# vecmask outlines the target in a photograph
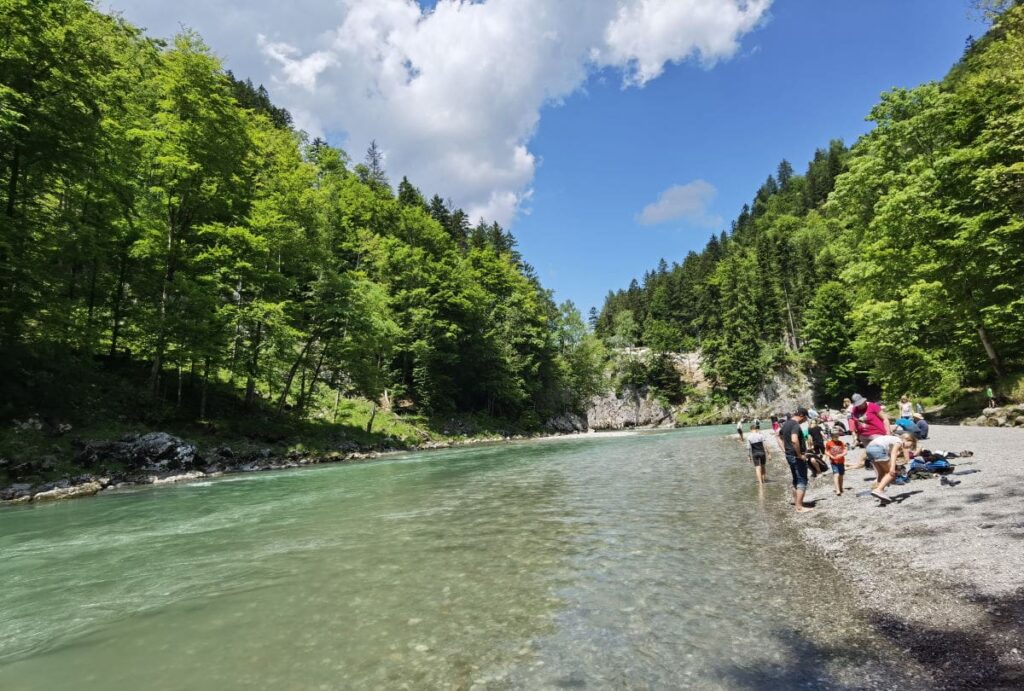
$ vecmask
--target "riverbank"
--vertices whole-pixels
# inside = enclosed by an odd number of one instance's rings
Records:
[[[849,580],[861,597],[858,603],[879,633],[891,640],[896,658],[919,663],[932,675],[932,688],[1024,688],[1024,429],[986,428],[934,425],[924,448],[975,452],[973,457],[953,460],[956,470],[945,485],[939,479],[917,480],[888,490],[894,502],[886,507],[868,496],[856,496],[870,487],[874,474],[863,469],[847,471],[844,496],[834,496],[830,473],[813,480],[807,498],[818,510],[791,518],[806,541],[835,564],[840,573]],[[783,483],[784,464],[774,467],[774,479]]]
[[[427,442],[403,448],[383,447],[377,449],[323,454],[293,450],[282,456],[275,456],[267,448],[237,459],[227,446],[212,450],[208,453],[209,461],[191,461],[175,469],[160,469],[161,459],[194,455],[198,458],[207,458],[197,454],[195,447],[186,441],[161,433],[142,435],[141,439],[160,435],[166,438],[158,456],[149,460],[152,466],[138,471],[86,473],[42,483],[15,483],[0,488],[0,506],[26,504],[88,497],[107,491],[154,485],[170,485],[201,480],[233,474],[293,469],[325,464],[362,462],[406,453],[485,445],[504,444],[525,441],[543,441],[570,438],[613,438],[634,435],[635,431],[610,430],[581,433],[549,433],[483,436]],[[104,442],[109,446],[117,442]]]

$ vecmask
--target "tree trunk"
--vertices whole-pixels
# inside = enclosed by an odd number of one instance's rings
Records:
[[[262,333],[262,322],[257,322],[253,341],[251,357],[248,370],[245,398],[245,408],[251,408],[255,400],[255,382],[258,371],[258,362],[260,342]]]
[[[161,294],[158,309],[158,319],[156,344],[150,378],[150,388],[155,396],[158,391],[160,374],[166,343],[166,312],[168,299],[174,276],[175,266],[174,255],[175,229],[173,217],[173,210],[169,210],[168,230],[167,253],[161,289]]]
[[[120,332],[121,313],[127,276],[128,266],[128,249],[126,244],[121,256],[118,281],[113,308],[113,317],[110,352],[110,357],[114,358],[116,355],[117,344]]]
[[[204,363],[204,369],[200,400],[199,415],[199,419],[205,419],[206,415],[207,400],[208,384],[210,368],[210,361],[208,357]]]
[[[332,424],[336,423],[337,415],[340,402],[340,387],[336,388],[336,392],[333,411],[332,420]]]
[[[799,352],[800,345],[798,340],[796,327],[789,297],[788,290],[784,284],[782,285],[785,297],[786,307],[792,335],[793,349]]]
[[[976,327],[980,339],[992,367],[997,377],[1002,378],[1004,374],[1001,361],[994,347],[991,342],[986,329],[980,319]]]
[[[91,274],[87,304],[87,330],[91,332],[93,321],[97,280],[98,270],[98,257],[94,257],[91,268]]]
[[[325,342],[322,347],[321,353],[313,372],[309,385],[309,390],[300,392],[300,399],[298,405],[300,413],[304,411],[307,402],[313,398],[315,391],[326,355],[328,347],[328,342]]]
[[[367,423],[366,430],[367,434],[372,433],[372,428],[377,412],[378,407],[376,400],[372,404],[371,415]]]
[[[307,340],[299,354],[289,370],[284,383],[283,390],[277,404],[277,412],[280,413],[283,411],[294,377],[300,366],[304,361],[308,351],[317,338],[317,334],[315,331]]]
[[[183,378],[182,368],[179,362],[176,367],[177,371],[177,382],[176,405],[177,409],[181,407],[182,398]]]
[[[15,146],[12,155],[10,171],[10,176],[8,182],[8,196],[6,214],[9,218],[14,218],[16,207],[16,201],[20,172],[20,147]]]

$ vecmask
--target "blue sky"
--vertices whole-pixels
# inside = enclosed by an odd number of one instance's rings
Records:
[[[966,37],[986,29],[967,0],[422,0],[178,0],[100,0],[155,36],[168,37],[184,26],[196,29],[235,74],[266,85],[276,103],[290,109],[298,126],[343,147],[358,161],[372,139],[378,142],[393,182],[406,175],[429,196],[438,192],[477,217],[500,221],[517,235],[522,253],[559,300],[572,299],[584,312],[664,259],[677,262],[729,222],[784,157],[801,173],[816,149],[839,137],[851,144],[869,128],[864,119],[883,90],[941,78],[962,53]]]
[[[634,217],[667,187],[701,178],[718,188],[708,212],[730,221],[784,157],[802,174],[815,149],[838,137],[851,144],[871,126],[864,119],[882,91],[941,78],[961,54],[968,34],[983,34],[984,26],[969,15],[967,3],[954,0],[859,0],[855,2],[823,2],[819,0],[787,0],[774,3],[768,23],[744,38],[741,55],[706,71],[690,63],[669,67],[662,76],[639,89],[622,90],[617,77],[593,78],[561,107],[546,107],[531,148],[542,160],[536,174],[530,212],[513,226],[523,252],[559,299],[572,299],[585,313],[590,306],[600,306],[608,289],[624,288],[664,257],[671,263],[702,247],[712,229],[703,224],[680,220],[650,227],[638,224]]]

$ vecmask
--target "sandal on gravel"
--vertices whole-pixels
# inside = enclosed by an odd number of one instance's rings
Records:
[[[877,490],[873,490],[870,494],[881,501],[885,504],[891,503],[892,499],[882,492]]]

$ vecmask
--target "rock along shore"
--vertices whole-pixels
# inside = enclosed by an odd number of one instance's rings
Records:
[[[894,502],[886,506],[867,496],[856,496],[871,486],[874,474],[863,469],[847,470],[844,496],[834,496],[830,473],[813,480],[806,501],[815,503],[816,511],[799,515],[786,512],[806,541],[835,564],[840,574],[852,583],[873,627],[893,643],[893,664],[903,660],[919,663],[932,676],[924,686],[939,689],[979,688],[994,689],[1024,688],[1024,429],[958,427],[934,425],[929,439],[921,443],[923,448],[948,451],[973,450],[975,456],[951,460],[957,469],[944,484],[939,477],[888,488]],[[779,454],[769,477],[788,488],[788,470]],[[856,450],[847,462],[855,465],[864,452]]]
[[[580,436],[580,433],[553,433],[533,435],[492,436],[440,441],[430,441],[404,448],[354,449],[324,453],[292,451],[283,456],[275,456],[269,447],[237,458],[229,447],[218,448],[205,455],[189,442],[161,431],[141,435],[132,435],[117,441],[86,441],[75,458],[75,464],[82,468],[101,467],[113,461],[123,467],[124,471],[87,473],[39,484],[19,483],[0,488],[0,506],[36,503],[93,496],[105,491],[150,485],[168,485],[237,473],[283,470],[332,463],[352,463],[376,459],[394,454],[537,439],[551,439],[569,436]]]

